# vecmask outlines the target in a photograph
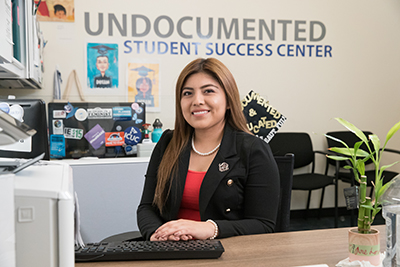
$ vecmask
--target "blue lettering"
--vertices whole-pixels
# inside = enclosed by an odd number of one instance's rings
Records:
[[[188,41],[187,46],[186,48],[185,43],[181,42],[180,45],[180,52],[181,56],[183,54],[183,50],[185,50],[186,54],[189,55],[190,55],[190,44]]]
[[[241,56],[245,56],[245,54],[241,53],[240,52],[240,47],[245,45],[246,44],[242,43],[238,45],[237,48],[237,53]]]
[[[207,52],[206,55],[212,55],[213,54],[213,50],[212,47],[209,46],[212,46],[212,43],[207,43],[206,45],[206,49],[207,49],[211,52]]]
[[[168,47],[167,43],[163,42],[158,42],[158,54],[163,54],[167,53],[168,49]],[[161,51],[161,45],[164,45],[165,50],[163,51]]]
[[[260,56],[263,55],[263,50],[260,48],[262,48],[262,44],[258,44],[256,47],[256,49],[261,53],[257,53],[256,56]]]
[[[307,45],[307,46],[309,49],[309,55],[311,58],[312,54],[312,48],[315,46],[313,45]]]
[[[128,51],[124,50],[124,53],[131,53],[132,52],[132,48],[130,47],[129,43],[131,43],[131,41],[126,41],[125,40],[124,45],[127,49],[128,47]]]
[[[328,53],[330,58],[331,56],[332,58],[331,50],[332,52],[332,47],[328,45],[329,46],[325,46],[325,57],[326,57]]]
[[[284,57],[286,55],[281,54],[280,49],[280,48],[285,46],[286,45],[282,44],[278,46],[277,51],[279,55]]]
[[[218,50],[218,45],[220,44],[216,43],[215,46],[216,44],[216,54],[221,56],[222,55],[224,54],[225,50],[225,43],[222,43],[222,50],[220,53]]]
[[[295,55],[291,52],[293,52],[293,45],[288,45],[287,48],[287,55],[291,57],[292,57]]]
[[[133,43],[137,44],[137,49],[136,49],[138,54],[140,54],[140,44],[144,42],[142,41],[134,41]]]
[[[145,50],[147,54],[153,54],[155,51],[155,44],[154,40],[152,43],[151,41],[152,45],[152,49],[150,52],[148,49],[148,43],[150,42],[146,41],[145,44]]]
[[[317,45],[316,48],[316,56],[318,57],[322,57],[321,53],[322,55],[322,45]]]
[[[229,55],[234,56],[235,56],[235,53],[233,53],[230,51],[230,47],[232,46],[236,46],[235,45],[234,43],[230,43],[227,47],[227,51]]]
[[[273,53],[271,49],[269,48],[273,45],[270,44],[267,44],[265,47],[266,49],[269,53],[264,54],[267,56],[271,56]]]
[[[179,44],[176,42],[171,42],[171,54],[176,55],[178,54],[178,52],[174,51],[178,49],[177,45]]]
[[[302,50],[300,45],[297,45],[296,48],[296,56],[300,55],[298,54],[300,53],[304,58],[305,53],[304,55],[305,50],[305,46],[303,44],[302,48],[303,48]]]
[[[196,42],[191,43],[195,45],[195,55],[198,55],[198,45],[202,44],[198,42]]]
[[[254,50],[254,44],[248,44],[247,49],[248,47],[247,51],[247,55],[252,56],[254,56],[254,52],[253,54]]]

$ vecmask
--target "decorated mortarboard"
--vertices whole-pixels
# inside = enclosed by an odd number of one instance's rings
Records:
[[[140,66],[142,67],[135,68],[130,70],[137,71],[140,76],[145,77],[147,76],[149,72],[153,72],[155,71],[151,69],[144,66]]]
[[[100,45],[99,45],[91,47],[89,48],[96,49],[97,49],[98,53],[101,55],[105,55],[107,54],[109,50],[115,50],[115,49],[102,44]]]
[[[286,120],[286,118],[276,109],[270,105],[268,101],[257,93],[251,90],[245,97],[242,101],[242,109],[245,117],[247,121],[247,126],[250,131],[255,135],[259,137],[268,143],[272,139],[275,134],[281,127]]]

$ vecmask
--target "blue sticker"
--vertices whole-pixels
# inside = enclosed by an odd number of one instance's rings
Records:
[[[8,113],[10,112],[10,108],[9,104],[5,102],[1,102],[0,105],[0,110],[5,111],[3,112]]]
[[[133,121],[135,121],[135,124],[139,124],[143,122],[143,120],[142,119],[138,119],[137,116],[137,114],[135,113],[132,118]]]
[[[136,145],[141,141],[142,135],[142,134],[139,128],[135,127],[129,127],[125,130],[124,134],[125,138],[125,143],[128,145],[132,145],[130,146]]]
[[[63,135],[50,135],[50,157],[53,158],[61,158],[65,157],[65,139]]]
[[[67,114],[66,117],[66,119],[68,119],[74,116],[76,111],[79,109],[77,107],[73,107],[73,105],[68,102],[68,104],[64,106],[64,108]]]
[[[113,107],[113,120],[126,121],[131,120],[132,115],[132,111],[130,107]]]

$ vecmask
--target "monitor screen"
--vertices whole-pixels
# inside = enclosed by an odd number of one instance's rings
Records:
[[[38,99],[0,99],[0,108],[3,112],[7,113],[36,131],[36,134],[25,139],[21,139],[14,144],[3,146],[0,147],[0,157],[15,158],[34,158],[45,152],[44,159],[49,160],[49,151],[47,127],[46,110],[45,101]]]

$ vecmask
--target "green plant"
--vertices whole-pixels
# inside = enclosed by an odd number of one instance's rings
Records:
[[[383,185],[383,171],[397,163],[397,162],[388,165],[380,166],[383,153],[388,142],[392,137],[400,128],[400,122],[396,123],[389,131],[386,136],[386,141],[381,149],[381,143],[377,135],[373,134],[366,137],[364,133],[351,123],[341,118],[334,118],[340,123],[360,139],[351,149],[345,142],[329,135],[325,135],[326,137],[341,143],[345,147],[335,147],[329,148],[329,150],[340,155],[327,155],[327,157],[334,160],[350,162],[350,165],[345,166],[344,168],[352,170],[356,181],[360,184],[359,189],[359,202],[358,225],[358,233],[369,233],[371,225],[375,218],[376,214],[380,212],[381,208],[381,197],[390,185],[391,181]],[[374,200],[366,196],[367,182],[367,178],[365,175],[365,162],[370,159],[371,159],[375,167],[375,181],[373,182]],[[368,147],[368,152],[359,147],[364,143]]]

